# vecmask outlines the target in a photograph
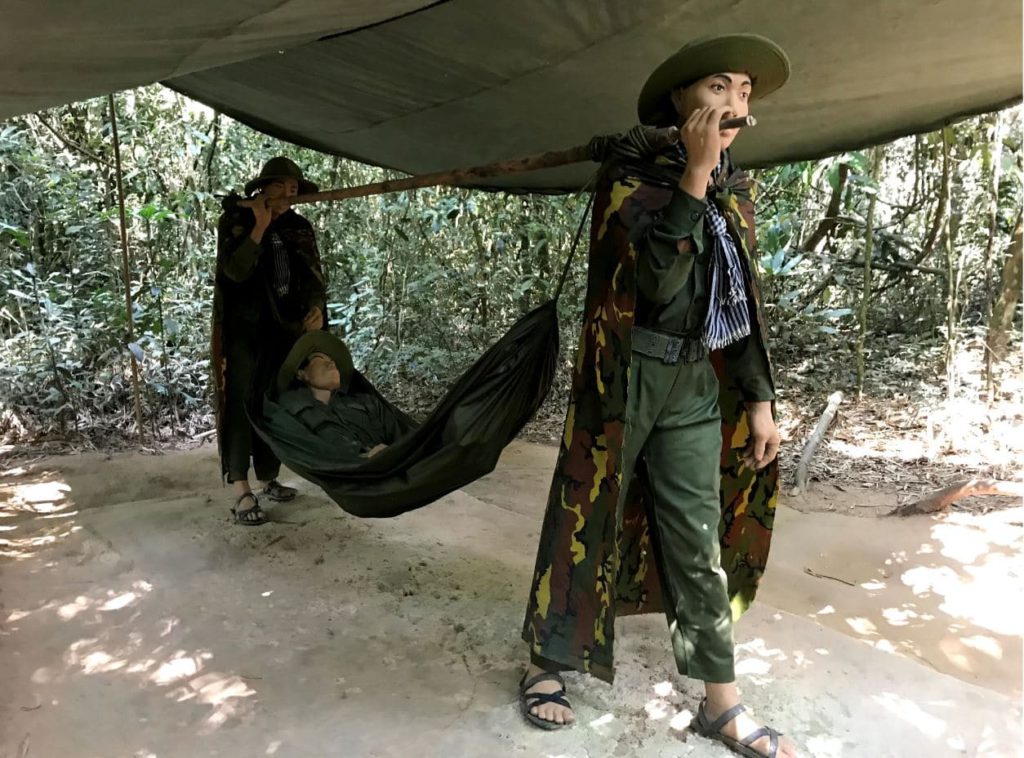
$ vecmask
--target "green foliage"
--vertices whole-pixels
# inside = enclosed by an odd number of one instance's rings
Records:
[[[128,333],[107,100],[90,100],[0,124],[0,432],[114,432],[131,428],[131,355],[140,363],[147,427],[161,436],[192,434],[210,427],[208,343],[218,197],[243,186],[273,154],[289,155],[325,188],[389,179],[396,174],[278,142],[158,86],[118,96],[131,255],[130,277],[134,339]],[[847,354],[859,289],[864,216],[870,194],[879,193],[877,256],[880,267],[870,309],[875,331],[935,339],[944,323],[944,279],[898,265],[940,266],[937,250],[916,261],[933,219],[941,171],[942,139],[949,141],[955,162],[951,187],[964,324],[978,325],[992,292],[985,265],[992,170],[1002,171],[993,250],[1002,255],[1021,203],[1021,150],[1017,131],[1009,129],[999,162],[992,157],[991,117],[981,117],[918,140],[903,140],[887,147],[882,178],[873,182],[866,150],[759,172],[760,271],[773,319],[773,340],[783,369],[797,365],[801,352],[828,344],[840,365]],[[586,204],[586,197],[521,196],[438,188],[302,208],[316,228],[328,278],[330,325],[349,340],[357,364],[403,406],[415,412],[428,406],[515,318],[551,296]],[[552,406],[562,404],[576,342],[586,249],[577,256],[559,307],[563,322],[563,373]],[[842,165],[847,166],[838,222],[813,250],[804,249],[839,184]],[[1003,116],[1017,127],[1018,111]]]

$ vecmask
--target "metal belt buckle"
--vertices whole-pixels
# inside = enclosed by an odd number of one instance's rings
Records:
[[[683,345],[683,339],[672,337],[668,339],[663,359],[664,363],[671,365],[678,363]]]

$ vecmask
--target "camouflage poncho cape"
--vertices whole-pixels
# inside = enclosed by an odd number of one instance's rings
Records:
[[[605,169],[596,189],[584,316],[565,426],[544,520],[523,633],[533,652],[553,662],[612,681],[615,614],[651,613],[662,608],[656,541],[652,540],[645,504],[646,471],[641,454],[620,525],[616,523],[616,508],[621,484],[621,463],[636,295],[636,239],[667,204],[684,167],[674,147],[643,163],[619,163]],[[720,540],[734,618],[750,605],[767,561],[779,481],[778,461],[757,472],[745,467],[738,456],[750,436],[740,389],[724,374],[721,354],[711,354],[719,379],[723,435]],[[749,288],[756,307],[755,335],[766,334],[756,278],[749,256],[755,250],[753,188],[748,176],[727,162],[712,194],[745,260]]]

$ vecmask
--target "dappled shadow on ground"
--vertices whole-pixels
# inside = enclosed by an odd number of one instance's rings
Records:
[[[794,514],[783,509],[773,550],[786,556],[770,564],[761,597],[774,606],[797,613],[854,638],[882,652],[908,656],[936,670],[1010,694],[1020,694],[1021,634],[1024,630],[1024,617],[1018,611],[1024,599],[1020,554],[1024,549],[1024,526],[1019,508],[983,514],[954,513],[939,517],[915,517],[907,519],[850,519],[823,513]]]
[[[28,673],[32,689],[45,693],[48,688],[83,676],[123,680],[133,688],[161,690],[169,702],[199,704],[207,710],[202,729],[209,732],[242,713],[244,701],[255,693],[239,676],[216,671],[211,650],[183,648],[175,644],[174,635],[182,620],[171,614],[150,622],[142,618],[155,586],[150,581],[132,577],[133,562],[124,558],[113,545],[82,523],[73,488],[61,479],[61,472],[45,467],[16,467],[0,471],[0,572],[10,578],[14,564],[25,564],[29,570],[18,577],[31,583],[22,597],[34,597],[31,603],[11,606],[9,584],[0,604],[0,630],[9,643],[26,652],[32,649],[35,640],[21,629],[57,628],[60,648],[59,663],[37,667]],[[59,706],[59,701],[36,694],[36,702],[19,704],[22,711]],[[83,578],[77,580],[68,566],[78,567]]]
[[[37,741],[83,720],[82,702],[131,726],[128,755],[240,754],[329,755],[343,742],[352,756],[460,755],[637,756],[687,755],[724,758],[729,752],[687,730],[701,693],[697,686],[674,673],[664,618],[623,619],[617,642],[618,676],[613,687],[576,674],[568,678],[581,723],[572,731],[551,735],[527,728],[515,707],[515,684],[525,662],[519,635],[542,502],[531,511],[507,496],[513,479],[498,476],[493,506],[461,495],[400,519],[364,522],[347,517],[308,488],[297,503],[271,509],[277,522],[257,530],[230,526],[217,486],[195,492],[204,461],[166,457],[157,468],[168,483],[154,486],[150,479],[118,489],[125,461],[110,462],[108,500],[143,492],[148,499],[103,509],[104,491],[87,465],[61,480],[20,482],[49,488],[19,490],[20,519],[0,507],[0,524],[19,524],[19,538],[53,536],[46,544],[21,543],[5,560],[16,583],[4,588],[4,647],[24,652],[10,669],[9,721]],[[996,527],[968,539],[949,529],[956,523],[930,521],[925,535],[904,552],[852,543],[849,548],[872,559],[861,565],[836,552],[823,563],[778,547],[773,567],[791,564],[810,585],[795,585],[801,594],[823,593],[800,613],[821,623],[840,618],[843,636],[758,605],[737,629],[738,675],[745,699],[758,715],[789,734],[810,754],[827,758],[960,754],[996,757],[1014,734],[1005,699],[936,674],[891,652],[912,654],[930,624],[955,625],[969,655],[1005,654],[1006,617],[976,598],[979,586],[998,594],[999,556],[1017,546]],[[51,536],[33,531],[53,525],[47,516],[77,511]],[[101,733],[76,737],[101,743],[114,725],[96,716]],[[854,587],[802,573],[803,567],[846,578]],[[818,549],[826,545],[829,525],[814,525]],[[531,463],[523,456],[513,459],[526,477]],[[90,507],[81,511],[75,502],[79,487]],[[896,586],[907,594],[901,601],[884,594]]]
[[[881,600],[875,615],[849,617],[844,620],[854,635],[883,651],[907,653],[927,662],[940,656],[946,660],[941,669],[955,668],[969,679],[990,676],[993,670],[1004,669],[1019,693],[1020,636],[1024,630],[1024,615],[1012,610],[1021,608],[1024,594],[1019,556],[1024,548],[1018,513],[1000,512],[981,522],[955,514],[930,526],[931,538],[908,551],[893,551],[876,578],[857,584],[868,600]],[[892,596],[884,593],[889,583],[900,588],[905,601],[892,603]],[[931,626],[934,634],[919,633]],[[811,617],[821,618],[822,610]]]
[[[149,582],[137,580],[129,583],[113,581],[102,587],[94,587],[74,597],[45,603],[35,608],[16,608],[7,610],[4,622],[10,633],[17,633],[20,622],[30,619],[39,623],[74,623],[74,636],[82,635],[66,646],[60,665],[39,667],[32,672],[31,681],[36,685],[44,686],[81,675],[123,679],[134,688],[158,688],[173,703],[198,703],[210,707],[201,732],[215,729],[242,712],[242,700],[256,694],[239,676],[213,671],[213,652],[203,649],[181,649],[174,644],[173,633],[182,621],[177,616],[167,616],[152,625],[142,620],[142,608],[154,588]]]
[[[985,690],[965,689],[953,679],[939,677],[900,657],[880,657],[845,637],[800,624],[781,614],[760,608],[738,626],[737,677],[744,701],[758,718],[789,735],[803,754],[824,758],[859,758],[863,756],[966,755],[1004,758],[1019,738],[1019,708]],[[676,674],[667,651],[667,632],[657,618],[632,618],[622,625],[617,682],[612,688],[576,674],[568,675],[569,688],[582,720],[579,727],[602,735],[619,750],[608,750],[601,755],[665,755],[652,749],[666,737],[679,743],[678,755],[726,757],[732,753],[695,733],[689,727],[702,694],[701,686]]]
[[[23,560],[33,557],[40,549],[54,546],[80,529],[75,520],[78,512],[69,496],[70,487],[51,472],[30,475],[29,470],[23,467],[13,467],[0,472],[0,559]]]

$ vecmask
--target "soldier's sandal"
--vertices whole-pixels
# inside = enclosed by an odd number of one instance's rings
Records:
[[[519,700],[521,711],[526,719],[533,725],[544,730],[555,730],[570,726],[575,722],[559,723],[544,719],[530,712],[533,707],[550,702],[572,710],[572,705],[567,701],[564,681],[559,674],[544,672],[526,681],[525,673],[519,689]],[[553,681],[558,683],[562,688],[553,693],[527,693],[528,689],[543,681]]]
[[[746,758],[777,758],[780,733],[768,726],[762,726],[738,741],[721,733],[721,728],[746,710],[745,705],[739,704],[729,709],[713,722],[710,722],[705,709],[706,700],[702,700],[698,709],[698,713],[691,723],[691,727],[699,734],[707,738],[719,741],[732,751]],[[765,736],[769,736],[769,751],[766,755],[750,747],[752,743]]]
[[[271,500],[278,502],[286,502],[292,500],[296,497],[297,491],[293,488],[285,486],[275,480],[271,480],[266,486],[261,493]]]
[[[230,510],[237,523],[248,526],[254,526],[263,524],[267,522],[266,514],[262,511],[257,498],[252,492],[241,495],[237,500],[235,507]],[[252,506],[244,509],[239,507],[242,501],[249,497],[253,502]]]

